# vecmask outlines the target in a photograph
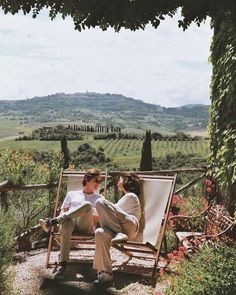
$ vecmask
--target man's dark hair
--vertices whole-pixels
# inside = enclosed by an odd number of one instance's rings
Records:
[[[139,176],[134,173],[122,173],[121,176],[123,180],[123,185],[124,189],[128,192],[132,192],[138,195],[140,194],[140,191],[141,181],[139,177]]]
[[[82,185],[85,186],[87,182],[91,181],[94,178],[101,176],[101,171],[97,169],[92,168],[92,169],[87,170],[85,174],[84,175],[83,182],[82,180]]]

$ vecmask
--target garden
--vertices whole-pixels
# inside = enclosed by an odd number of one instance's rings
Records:
[[[150,289],[150,283],[147,288],[144,282],[141,288],[140,281],[136,278],[136,284],[132,283],[130,288],[124,287],[119,294],[152,294],[186,294],[190,295],[201,294],[215,294],[234,295],[236,291],[235,281],[236,271],[235,260],[236,256],[235,237],[236,171],[236,123],[235,119],[236,107],[235,67],[236,63],[236,26],[235,17],[236,5],[235,0],[219,1],[207,0],[198,2],[191,0],[177,1],[173,0],[159,1],[85,1],[30,1],[26,2],[18,1],[2,1],[0,5],[4,12],[14,14],[21,11],[25,14],[32,12],[34,19],[44,7],[48,7],[50,19],[55,19],[58,13],[64,18],[71,15],[76,30],[80,31],[93,27],[98,27],[105,30],[111,26],[117,33],[123,28],[133,30],[144,29],[146,25],[152,25],[155,29],[168,16],[174,16],[180,7],[181,13],[178,25],[185,30],[193,23],[200,25],[209,16],[214,33],[211,48],[212,77],[211,84],[211,102],[209,131],[210,137],[210,152],[207,161],[205,194],[187,195],[176,194],[173,201],[171,221],[168,228],[167,241],[169,245],[168,254],[159,261],[160,274],[156,289]],[[18,234],[29,225],[34,225],[39,216],[49,215],[55,188],[56,175],[63,162],[60,153],[44,154],[40,155],[38,163],[30,152],[0,152],[0,175],[3,187],[8,183],[18,185],[17,193],[1,192],[0,231],[0,295],[14,294],[13,284],[14,276],[14,270],[11,266],[16,249],[13,237]],[[203,197],[207,199],[207,205],[212,205],[214,200],[216,209],[228,220],[232,221],[232,226],[218,235],[214,226],[207,226],[213,233],[182,237],[181,244],[176,244],[175,238],[172,233],[172,229],[177,233],[177,229],[185,224],[174,222],[174,216],[201,212],[206,206]],[[49,185],[49,190],[41,193],[20,190],[19,185],[32,184],[32,180],[36,183],[43,181]],[[191,230],[205,229],[201,225],[195,222]],[[81,294],[94,294],[87,290],[79,290]],[[31,244],[26,239],[25,249],[30,248]],[[70,285],[70,293],[75,294],[76,290]],[[59,285],[62,294],[66,290],[63,285]],[[117,294],[116,290],[110,290],[107,294]],[[40,295],[47,292],[38,290]],[[206,220],[211,219],[208,213]],[[226,212],[221,206],[227,209]]]
[[[215,196],[219,193],[217,185],[210,178],[203,178],[193,185],[181,190],[185,183],[193,180],[193,175],[184,172],[177,182],[176,191],[181,191],[173,195],[166,228],[167,252],[163,250],[158,263],[158,274],[156,288],[152,287],[152,280],[141,280],[137,276],[127,281],[127,277],[117,276],[117,290],[123,294],[130,293],[135,284],[136,291],[140,290],[141,294],[234,294],[235,286],[235,274],[236,270],[234,261],[236,256],[235,239],[235,230],[233,226],[225,234],[218,236],[218,229],[212,224],[208,226],[208,237],[203,235],[189,236],[178,242],[176,232],[184,230],[187,225],[189,231],[204,232],[204,217],[201,213],[207,211],[210,204],[216,200]],[[23,257],[33,273],[38,266],[33,263],[38,263],[44,268],[42,262],[45,258],[41,252],[47,245],[48,239],[38,230],[26,235],[21,234],[36,225],[39,218],[52,215],[55,197],[56,183],[58,179],[58,172],[64,163],[63,154],[56,152],[43,152],[20,150],[16,151],[5,150],[0,153],[0,175],[2,180],[8,180],[7,186],[25,187],[32,185],[39,185],[43,183],[47,185],[46,189],[16,190],[1,190],[1,222],[2,226],[0,231],[1,247],[1,257],[0,261],[1,275],[1,294],[16,294],[22,287],[24,291],[24,280],[18,286],[20,268],[24,265],[18,260]],[[68,169],[88,168],[85,164],[93,166],[96,159],[100,164],[99,168],[104,169],[109,162],[101,155],[102,151],[94,149],[89,146],[82,145],[79,149],[80,153],[74,157]],[[187,167],[187,158],[179,154],[175,157],[168,157],[165,162],[162,158],[160,169],[173,169]],[[202,216],[198,221],[194,219],[192,225],[188,222],[175,220],[176,217],[187,216],[198,216]],[[36,253],[41,257],[39,262],[33,261],[30,253]],[[42,269],[37,273],[50,278],[51,270],[43,272]],[[39,288],[39,283],[36,278],[33,282],[34,288]],[[35,290],[35,294],[48,294],[44,291]],[[92,294],[88,283],[85,287]],[[91,158],[86,158],[86,150]],[[3,189],[5,183],[1,183]],[[16,265],[12,266],[14,260]]]

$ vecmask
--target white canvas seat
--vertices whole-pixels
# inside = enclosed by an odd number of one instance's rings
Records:
[[[137,241],[129,241],[118,244],[112,246],[126,254],[131,258],[152,259],[154,263],[151,276],[152,276],[154,280],[156,273],[158,260],[160,255],[161,247],[163,240],[169,211],[176,180],[176,176],[165,176],[145,175],[137,173],[142,180],[142,192],[140,198],[142,210],[142,216],[140,222],[140,232]],[[134,271],[132,268],[132,274]]]

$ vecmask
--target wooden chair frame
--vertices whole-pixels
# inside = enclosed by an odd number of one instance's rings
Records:
[[[138,172],[134,172],[142,179],[171,180],[172,184],[166,203],[165,211],[163,212],[163,216],[159,233],[157,233],[157,237],[156,242],[152,243],[148,242],[149,241],[143,242],[136,242],[130,241],[114,244],[113,243],[113,247],[118,250],[127,255],[130,259],[137,258],[146,260],[150,260],[154,261],[151,274],[145,274],[143,271],[141,274],[139,269],[132,269],[131,271],[123,269],[124,268],[116,270],[120,272],[136,273],[145,277],[151,277],[155,283],[156,279],[158,265],[158,261],[161,253],[162,244],[164,241],[165,251],[166,252],[166,248],[165,231],[166,227],[171,204],[172,197],[174,193],[177,175],[171,176],[166,176],[148,175]]]
[[[161,216],[161,221],[160,228],[156,234],[156,238],[151,242],[147,241],[147,240],[143,242],[129,241],[121,243],[113,244],[113,247],[118,250],[125,254],[129,257],[129,261],[132,258],[137,258],[147,260],[152,260],[153,262],[152,270],[151,274],[142,273],[141,272],[142,276],[152,277],[153,280],[155,280],[157,272],[158,262],[160,256],[162,244],[164,238],[168,215],[170,209],[172,197],[174,192],[176,179],[177,175],[172,176],[168,176],[146,175],[144,173],[134,172],[138,174],[143,181],[154,183],[155,191],[153,194],[158,194],[159,189],[158,185],[155,187],[155,182],[167,183],[168,185],[166,196],[166,200],[164,202],[164,209]],[[77,242],[79,245],[79,249],[84,250],[91,250],[91,244],[94,248],[95,242],[93,236],[89,236],[73,235],[71,239],[72,244]],[[55,217],[57,214],[60,198],[60,193],[62,185],[62,178],[65,177],[72,176],[70,175],[81,176],[85,174],[82,172],[78,172],[64,171],[62,170],[59,175],[59,179],[55,205],[54,212],[53,216]],[[60,246],[60,235],[53,227],[52,229],[49,240],[47,256],[46,263],[46,267],[55,266],[59,263],[57,262],[51,262],[50,257],[53,241]],[[112,180],[114,177],[118,177],[123,172],[111,172],[108,177],[107,173],[103,172],[101,177],[105,180],[104,189],[105,191],[111,185],[112,181],[108,184],[108,180]],[[125,269],[126,268],[122,268],[117,271],[125,272],[129,272],[136,273],[140,274],[140,270],[138,269],[134,272],[134,270],[130,271]],[[158,215],[158,209],[157,212]]]

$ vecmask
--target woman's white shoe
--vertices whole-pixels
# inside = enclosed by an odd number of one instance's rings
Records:
[[[96,279],[93,283],[93,285],[98,287],[101,286],[106,286],[110,285],[109,286],[113,284],[113,275],[112,273],[108,273],[108,272],[103,271],[99,273],[97,277],[97,281]]]

